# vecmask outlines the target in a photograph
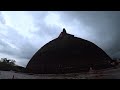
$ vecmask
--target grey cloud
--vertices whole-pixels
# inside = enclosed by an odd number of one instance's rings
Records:
[[[1,48],[0,46],[0,52],[4,53],[8,53],[12,55],[15,54],[11,49],[13,47],[10,47],[10,45],[6,43],[5,42],[5,41],[0,40],[0,44]]]
[[[33,18],[33,22],[35,27],[39,27],[39,26],[43,25],[44,21],[44,19],[48,14],[48,12],[46,11],[39,11],[41,12],[35,11],[31,11],[33,12],[28,12],[30,16],[31,15]]]
[[[31,43],[26,41],[26,43],[25,43],[18,48],[22,51],[19,51],[22,53],[17,56],[24,59],[29,59],[30,61],[30,59],[37,50],[38,49],[34,47]]]
[[[5,20],[1,12],[0,13],[0,22],[3,24],[5,24]]]
[[[18,33],[17,31],[10,27],[9,26],[7,30],[6,28],[7,34],[8,35],[0,35],[0,45],[1,45],[0,53],[4,53],[10,55],[16,56],[17,57],[26,59],[30,59],[31,57],[37,50],[29,41],[27,38],[25,38]],[[7,42],[8,42],[14,45],[16,48],[11,47]],[[1,40],[2,39],[4,39],[4,41]]]
[[[57,37],[61,31],[61,28],[60,27],[55,25],[53,26],[48,26],[45,22],[44,20],[45,18],[48,14],[46,11],[46,13],[44,12],[45,13],[41,15],[45,15],[43,16],[40,15],[41,16],[40,18],[39,16],[39,14],[38,14],[34,16],[33,14],[34,20],[34,26],[37,26],[35,27],[39,30],[34,32],[32,33],[40,37],[41,39],[42,37],[41,44],[43,40],[44,42],[44,44],[53,39]],[[37,15],[37,19],[36,17]],[[42,20],[41,18],[42,17]]]
[[[79,21],[80,22],[81,22],[86,26],[88,26],[92,28],[91,33],[91,35],[95,35],[90,37],[90,38],[92,37],[97,39],[90,40],[93,41],[94,42],[108,53],[109,55],[114,56],[116,56],[112,54],[118,53],[120,50],[120,42],[119,38],[120,34],[120,12],[118,11],[69,11],[67,12],[60,12],[62,18],[63,17],[64,17],[63,21],[66,23],[72,22],[75,19]],[[86,35],[87,33],[88,32],[90,31],[86,31]],[[91,39],[87,38],[89,40]]]
[[[45,24],[42,25],[38,27],[40,28],[38,28],[39,30],[35,32],[35,33],[44,38],[45,37],[51,37],[52,39],[56,37],[57,37],[60,32],[61,29],[57,26],[52,26],[50,27]]]

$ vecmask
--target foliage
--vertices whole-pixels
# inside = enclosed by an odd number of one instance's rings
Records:
[[[1,58],[0,63],[0,70],[8,71],[13,70],[11,71],[16,71],[23,72],[25,68],[17,65],[15,63],[16,61],[11,59],[3,58]]]
[[[1,63],[7,64],[13,66],[15,66],[15,62],[17,61],[5,58],[1,58]]]

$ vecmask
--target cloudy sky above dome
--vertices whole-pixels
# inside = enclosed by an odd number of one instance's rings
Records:
[[[77,37],[82,37],[80,38],[86,39],[93,42],[104,50],[111,57],[120,57],[120,11],[1,11],[0,14],[0,58],[4,57],[16,60],[16,64],[24,66],[26,66],[28,62],[30,59],[38,49],[48,42],[57,37],[58,37],[63,28],[66,28],[67,32],[71,34],[73,34]]]

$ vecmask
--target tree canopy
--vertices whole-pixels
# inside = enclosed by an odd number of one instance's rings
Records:
[[[2,58],[0,60],[0,70],[8,71],[12,70],[13,71],[23,71],[24,69],[24,67],[16,65],[16,63],[15,65],[16,61],[12,59]]]

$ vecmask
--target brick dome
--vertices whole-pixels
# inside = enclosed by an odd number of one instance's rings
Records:
[[[62,31],[59,36],[55,39],[49,42],[42,47],[36,52],[28,63],[26,67],[27,72],[36,73],[78,73],[82,71],[89,71],[90,66],[91,67],[96,70],[96,69],[100,69],[107,68],[111,66],[109,62],[111,61],[111,59],[103,50],[93,43],[87,40],[81,38],[75,37],[73,35],[66,33],[65,29],[63,29],[63,33]]]

